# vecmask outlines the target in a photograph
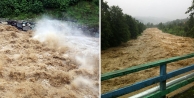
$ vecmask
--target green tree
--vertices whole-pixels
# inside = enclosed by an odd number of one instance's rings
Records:
[[[30,7],[29,11],[36,14],[43,12],[43,6],[42,2],[36,0],[36,1],[33,2],[30,6]]]
[[[161,29],[161,30],[165,28],[162,22],[158,24],[158,28]]]
[[[113,36],[111,29],[110,22],[109,24],[110,14],[108,10],[109,10],[109,5],[108,7],[107,2],[102,2],[101,9],[101,49],[105,49],[111,46],[109,45],[111,44],[109,44],[111,40],[110,38]]]
[[[146,28],[144,24],[136,20],[136,21],[138,25],[138,34],[141,34]]]
[[[186,32],[185,34],[186,31],[184,30],[189,30],[187,25],[189,24],[185,22],[188,20],[187,19],[175,19],[177,20],[170,21],[166,23],[160,23],[156,26],[164,32],[176,35],[181,36],[186,36]]]
[[[186,34],[186,36],[193,37],[194,37],[194,19],[193,15],[191,16],[190,17],[188,23],[188,29],[189,29]]]
[[[185,13],[185,14],[190,13],[190,16],[193,16],[194,14],[193,9],[194,11],[194,0],[192,2],[192,4]]]
[[[125,21],[125,18],[123,16],[122,9],[117,6],[114,6],[110,7],[110,22],[113,35],[111,38],[112,41],[110,42],[111,46],[117,46],[121,44],[123,42],[125,42],[129,40],[130,38],[130,33],[128,29],[128,27]]]
[[[129,32],[130,30],[131,38],[133,39],[137,38],[138,34],[138,26],[135,19],[134,19],[130,16],[126,14],[123,16],[125,17],[125,21],[128,26]]]
[[[132,38],[137,38],[138,34],[140,34],[145,29],[145,25],[129,15],[125,14],[123,14],[122,9],[117,6],[113,6],[109,7],[107,4],[107,2],[103,2],[103,0],[100,1],[102,1],[101,12],[101,49],[105,49],[110,47],[114,47],[126,42]]]

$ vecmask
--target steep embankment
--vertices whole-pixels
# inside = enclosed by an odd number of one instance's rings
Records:
[[[138,39],[129,41],[126,43],[118,47],[112,48],[101,52],[102,58],[101,56],[102,66],[102,73],[104,73],[112,71],[126,68],[149,62],[181,55],[186,54],[193,53],[194,51],[194,39],[186,37],[182,37],[173,35],[166,33],[164,33],[156,28],[149,28],[144,31],[141,36],[138,37]],[[158,67],[154,67],[156,68],[153,68],[142,71],[136,73],[130,74],[126,76],[120,77],[102,82],[102,93],[104,93],[108,91],[129,85],[144,79],[159,75],[159,71]],[[167,70],[168,72],[194,63],[194,59],[190,58],[192,59],[184,60],[168,64],[167,66]]]
[[[39,37],[46,40],[42,43],[37,40],[33,38],[34,34],[33,31],[24,32],[19,30],[14,27],[8,25],[4,25],[0,24],[0,58],[1,56],[0,63],[0,96],[4,98],[83,98],[81,97],[88,98],[97,98],[99,93],[98,94],[99,78],[98,70],[99,63],[98,54],[92,54],[83,55],[81,49],[72,49],[75,48],[80,48],[78,47],[71,47],[67,48],[66,46],[59,46],[57,34],[56,36],[53,32],[55,30],[50,28],[47,24],[52,24],[53,29],[56,24],[53,25],[50,21],[50,23],[46,23],[47,25],[46,28],[41,29],[39,33],[47,33],[44,35],[48,38],[44,38],[43,34]],[[79,45],[75,45],[79,43],[74,42],[72,46],[80,46],[80,44],[87,44],[80,41]],[[91,42],[96,43],[98,48],[98,38],[91,40]],[[63,45],[67,43],[70,45],[70,39],[63,41]],[[87,47],[84,47],[84,53],[87,53],[89,51]],[[42,29],[49,30],[49,32],[46,32]],[[89,60],[91,55],[93,59]],[[50,33],[51,31],[53,35],[49,35]],[[87,64],[90,64],[89,69]],[[75,37],[78,39],[80,37]],[[84,37],[81,38],[84,39]]]

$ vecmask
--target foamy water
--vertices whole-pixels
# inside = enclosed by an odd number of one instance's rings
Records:
[[[44,18],[38,21],[36,26],[35,28],[35,32],[33,36],[33,39],[37,40],[47,45],[51,48],[55,48],[58,51],[64,51],[64,58],[69,58],[74,62],[75,62],[79,69],[86,71],[89,74],[83,74],[79,76],[74,76],[74,79],[72,83],[73,86],[79,88],[85,89],[85,88],[89,89],[94,93],[100,93],[98,92],[99,88],[97,84],[96,86],[95,80],[98,79],[99,73],[98,74],[99,66],[99,38],[89,37],[85,36],[82,31],[76,28],[69,25],[68,23],[57,20],[49,19]],[[87,94],[83,96],[89,96]],[[93,77],[90,76],[92,75]]]

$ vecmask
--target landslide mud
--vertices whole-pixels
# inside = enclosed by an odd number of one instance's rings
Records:
[[[166,33],[164,33],[158,29],[156,28],[149,28],[144,31],[137,39],[129,41],[126,43],[118,47],[112,48],[109,49],[101,52],[101,63],[102,61],[101,67],[102,65],[101,73],[111,72],[111,71],[128,68],[134,66],[141,64],[143,64],[157,60],[169,58],[186,54],[193,53],[194,51],[194,40],[193,38],[177,36]],[[158,66],[153,68],[149,69],[131,74],[124,76],[108,80],[102,82],[102,88],[101,86],[102,93],[103,93],[116,89],[126,86],[145,79],[159,75],[159,70]],[[191,59],[183,60],[167,64],[167,72],[168,72],[187,66],[191,64],[194,64],[194,58],[189,58]]]
[[[82,53],[76,54],[78,52],[68,47],[62,47],[58,48],[57,44],[54,39],[43,42],[33,39],[34,33],[33,31],[24,32],[19,30],[14,27],[8,25],[4,25],[0,24],[0,84],[0,94],[1,98],[97,98],[99,94],[98,90],[99,82],[98,84],[99,78],[99,71],[98,64],[99,60],[98,55],[90,55],[93,59],[85,63],[89,64],[96,68],[88,69],[87,66],[83,68],[83,63],[82,66],[74,56],[79,55]],[[94,40],[94,41],[98,42],[98,39]],[[52,43],[54,44],[47,44]]]

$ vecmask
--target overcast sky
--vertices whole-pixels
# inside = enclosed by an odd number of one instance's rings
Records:
[[[128,15],[135,16],[148,16],[162,18],[173,19],[171,20],[178,19],[182,19],[188,17],[189,15],[184,13],[187,11],[188,7],[190,7],[192,3],[192,0],[105,0],[103,1],[107,1],[109,6],[116,5],[123,9],[123,13],[130,14]]]

